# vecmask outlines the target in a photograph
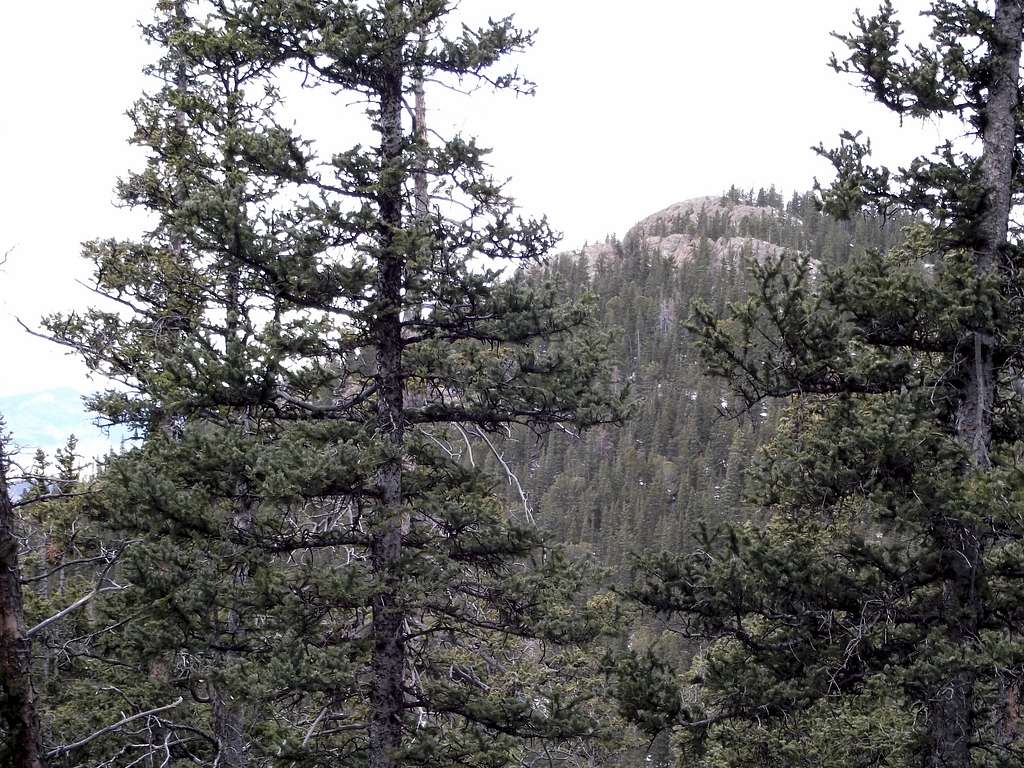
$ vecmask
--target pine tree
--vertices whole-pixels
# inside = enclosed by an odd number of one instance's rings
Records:
[[[817,764],[906,764],[907,758],[933,768],[1022,764],[1024,753],[1018,734],[1018,701],[1024,651],[1016,632],[1021,616],[1021,447],[1024,434],[1020,394],[1020,243],[1007,233],[1010,210],[1019,189],[1018,100],[1022,24],[1021,3],[1000,0],[987,7],[937,0],[927,12],[933,24],[930,45],[904,49],[901,26],[889,1],[872,17],[857,16],[854,33],[840,37],[851,53],[834,68],[857,76],[875,99],[903,117],[959,119],[973,146],[946,144],[898,172],[868,165],[869,145],[848,133],[837,150],[819,150],[837,167],[837,181],[819,193],[826,211],[845,216],[863,208],[920,217],[903,246],[853,255],[841,269],[818,268],[807,258],[774,261],[755,270],[756,292],[720,317],[705,307],[697,309],[697,325],[710,370],[727,380],[748,409],[768,398],[794,398],[789,415],[752,478],[760,506],[773,514],[770,526],[735,529],[724,545],[691,555],[667,554],[638,562],[635,590],[641,601],[682,618],[686,631],[714,641],[699,666],[705,708],[681,718],[711,739],[707,760],[716,765],[778,764],[779,760],[812,760]],[[866,723],[886,739],[867,738]]]
[[[477,79],[496,87],[528,91],[533,87],[513,72],[497,72],[498,61],[532,43],[508,18],[450,35],[451,1],[183,3],[164,3],[147,36],[164,49],[163,88],[133,109],[136,143],[148,150],[148,166],[120,186],[122,200],[151,212],[156,226],[137,242],[98,241],[87,246],[99,294],[123,304],[124,313],[100,309],[48,319],[55,338],[81,352],[89,366],[123,385],[94,399],[98,413],[139,433],[143,445],[107,463],[103,481],[110,526],[142,537],[126,565],[141,614],[123,640],[137,658],[169,653],[176,672],[162,683],[192,697],[192,715],[169,732],[212,731],[212,746],[189,745],[191,756],[235,765],[276,760],[375,766],[464,764],[503,765],[531,739],[560,744],[598,731],[592,694],[571,681],[597,663],[579,648],[600,633],[602,605],[586,608],[584,571],[545,546],[537,528],[508,514],[495,491],[495,480],[451,447],[517,425],[542,433],[567,422],[583,427],[621,420],[625,397],[607,392],[606,339],[591,332],[587,299],[565,301],[556,284],[505,276],[508,265],[534,263],[556,242],[546,221],[523,220],[484,166],[485,151],[462,136],[435,144],[402,114],[422,81]],[[328,160],[282,124],[287,102],[279,85],[288,68],[300,68],[309,87],[364,99],[377,146],[340,145]],[[423,178],[431,199],[424,212]]]

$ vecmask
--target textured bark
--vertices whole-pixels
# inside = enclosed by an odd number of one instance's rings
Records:
[[[224,768],[246,768],[249,764],[249,745],[246,738],[246,702],[237,698],[224,686],[214,682],[209,686],[212,714],[212,731],[218,742],[218,764]],[[253,508],[249,498],[249,489],[245,483],[239,483],[237,490],[238,497],[233,506],[231,524],[234,530],[248,532],[253,529]],[[228,610],[227,618],[220,630],[226,637],[226,647],[241,646],[245,637],[245,629],[240,611],[234,603]],[[239,654],[233,651],[223,651],[215,654],[215,662],[220,672],[232,666]],[[244,564],[235,566],[233,576],[234,585],[241,588],[249,579],[249,569]],[[228,288],[231,292],[229,314],[233,312],[237,315],[237,280]],[[243,419],[243,428],[248,429],[249,421],[247,417]],[[234,323],[229,315],[228,328],[232,331]]]
[[[979,276],[991,274],[996,268],[1000,251],[1005,247],[1010,213],[1021,47],[1022,10],[1020,0],[999,0],[996,5],[995,29],[988,97],[984,115],[983,153],[980,164],[984,201],[976,226],[975,269]],[[956,425],[958,438],[968,450],[976,469],[990,468],[989,454],[992,438],[992,410],[995,392],[993,351],[994,339],[990,329],[976,328],[966,341],[962,365],[964,372]]]
[[[1019,737],[1020,715],[1020,685],[1018,681],[1018,676],[1014,675],[1007,680],[1001,682],[999,689],[1003,705],[994,713],[996,741],[1001,748],[1010,748]]]
[[[403,194],[401,164],[403,131],[401,122],[403,73],[401,46],[393,45],[383,57],[379,89],[381,132],[380,161],[382,170],[378,195],[380,249],[376,285],[378,306],[375,320],[377,385],[379,390],[377,409],[377,432],[386,454],[376,474],[377,509],[371,543],[371,564],[378,586],[373,599],[372,637],[373,641],[369,761],[370,768],[394,768],[399,764],[404,704],[403,683],[405,668],[405,650],[402,638],[403,613],[400,602],[403,506],[402,485],[402,458],[404,450],[402,355],[402,294],[405,258],[395,234],[402,225]],[[384,34],[395,34],[395,23],[402,15],[402,2],[392,0],[385,5],[388,27]]]
[[[5,475],[7,460],[0,442],[0,697],[0,724],[13,758],[12,768],[44,768],[39,726],[31,677],[31,642],[26,636],[20,575],[17,553],[19,548],[14,529],[14,511],[9,494]]]
[[[989,275],[996,269],[1000,252],[1005,247],[1009,221],[1021,52],[1022,10],[1021,0],[997,0],[988,95],[985,111],[981,171],[984,202],[975,227],[974,265],[977,276]],[[985,578],[983,543],[976,522],[945,517],[936,522],[936,534],[941,545],[946,578],[943,587],[943,614],[947,620],[947,639],[951,648],[965,648],[977,642],[982,615]],[[991,468],[992,412],[995,395],[994,334],[990,328],[974,328],[964,341],[962,356],[957,365],[962,372],[955,427],[957,438],[970,456],[970,474]],[[977,676],[967,663],[933,691],[929,708],[926,763],[927,768],[965,768],[971,765],[971,744],[977,729],[974,696]]]
[[[977,642],[981,613],[981,590],[984,579],[983,553],[976,527],[970,523],[954,520],[941,520],[937,525],[946,575],[942,594],[942,614],[946,621],[946,640],[950,649],[965,649]],[[951,668],[949,676],[930,692],[926,741],[925,766],[929,768],[968,768],[971,764],[971,744],[976,732],[974,694],[977,677],[968,660],[960,668]]]
[[[218,743],[220,763],[225,768],[245,768],[249,763],[248,743],[245,736],[246,720],[245,701],[238,699],[223,687],[215,683],[210,688],[212,711],[212,728]],[[245,261],[245,251],[240,225],[245,216],[242,189],[231,189],[234,218],[231,224],[231,256],[235,269],[228,274],[226,302],[225,348],[229,358],[244,349],[243,308],[240,267]],[[253,527],[253,508],[248,484],[245,480],[237,482],[230,525],[234,531],[249,533]],[[219,630],[227,636],[227,647],[238,647],[244,643],[245,628],[237,604],[232,604],[223,623]],[[229,144],[223,155],[223,164],[226,178],[232,177],[237,170],[235,157],[237,148]],[[249,579],[250,573],[245,563],[235,563],[232,578],[235,587],[242,588]],[[220,671],[231,667],[238,657],[238,652],[224,651],[216,654],[216,663]],[[245,434],[251,434],[251,414],[247,412],[241,415],[239,426]],[[228,105],[227,125],[237,126],[238,121],[235,109]]]
[[[248,764],[248,750],[244,732],[245,724],[245,715],[244,706],[219,690],[216,686],[210,686],[213,731],[218,743],[219,765],[225,768],[245,768]]]
[[[218,742],[219,765],[225,768],[246,768],[249,764],[249,747],[246,737],[246,709],[244,700],[239,700],[224,687],[212,682],[209,687],[212,713],[212,731]],[[232,526],[239,531],[252,531],[252,506],[246,499],[247,488],[241,487],[239,491],[240,500],[235,503],[232,516]],[[227,620],[221,630],[226,637],[228,646],[240,645],[244,638],[244,628],[238,608],[233,605],[228,612]],[[215,663],[221,672],[232,665],[237,658],[237,652],[224,651],[217,654]],[[236,586],[243,586],[249,577],[248,569],[239,565],[234,572],[233,579]]]

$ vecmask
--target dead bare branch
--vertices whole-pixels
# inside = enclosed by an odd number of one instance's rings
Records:
[[[63,745],[50,750],[45,754],[49,758],[56,757],[67,754],[83,747],[100,737],[117,730],[129,723],[145,717],[149,717],[174,708],[178,706],[183,702],[183,698],[179,696],[174,702],[129,716],[124,717],[119,721],[109,725],[77,741],[67,745]]]

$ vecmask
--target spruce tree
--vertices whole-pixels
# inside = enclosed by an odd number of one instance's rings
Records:
[[[150,213],[154,226],[137,241],[102,240],[87,245],[98,293],[122,306],[51,317],[50,332],[120,386],[93,399],[98,414],[139,434],[141,446],[107,462],[103,479],[108,526],[140,535],[126,565],[140,614],[122,640],[136,657],[166,657],[173,671],[157,682],[190,696],[190,715],[167,732],[209,734],[209,745],[188,745],[192,759],[235,766],[272,761],[361,765],[503,765],[531,741],[561,744],[596,733],[601,706],[578,680],[597,665],[580,647],[600,633],[607,605],[582,606],[585,576],[502,504],[492,479],[451,446],[518,425],[540,432],[570,423],[583,427],[621,419],[624,399],[608,390],[604,338],[592,332],[587,300],[565,300],[555,284],[506,275],[509,266],[536,263],[556,240],[545,220],[524,220],[485,167],[485,151],[464,137],[433,141],[403,114],[422,82],[476,80],[500,88],[531,91],[532,85],[498,63],[533,41],[508,18],[451,33],[454,3],[443,0],[380,0],[376,2],[189,2],[161,3],[146,36],[164,50],[160,89],[134,107],[135,142],[148,152],[147,167],[120,184],[121,199]],[[336,141],[328,156],[283,126],[289,70],[299,69],[306,84],[347,104],[361,96],[375,146]]]
[[[933,25],[929,44],[907,47],[894,8],[886,0],[874,16],[857,15],[853,33],[839,37],[850,52],[834,69],[857,77],[875,99],[902,117],[957,120],[964,134],[896,171],[869,165],[869,144],[849,132],[836,150],[818,150],[836,166],[837,179],[819,194],[825,212],[848,217],[861,210],[918,216],[903,246],[851,256],[839,269],[814,264],[808,255],[775,260],[754,270],[755,292],[722,314],[698,305],[695,323],[710,372],[728,381],[745,409],[773,397],[790,400],[789,414],[750,480],[756,487],[752,500],[772,514],[769,526],[735,528],[718,546],[708,540],[698,552],[665,554],[638,560],[634,590],[642,602],[680,618],[684,631],[712,643],[695,667],[703,702],[679,719],[704,739],[705,759],[715,765],[777,764],[781,760],[829,765],[917,763],[932,768],[1023,764],[1018,705],[1024,652],[1018,633],[1022,590],[1021,450],[1024,428],[1021,394],[1021,244],[1009,216],[1020,192],[1019,103],[1022,6],[1013,0],[982,4],[935,0],[926,13]]]

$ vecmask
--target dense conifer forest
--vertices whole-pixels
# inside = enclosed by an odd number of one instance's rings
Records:
[[[708,376],[691,327],[693,303],[699,299],[720,312],[731,303],[741,301],[754,286],[748,267],[759,260],[783,254],[807,256],[816,265],[840,266],[871,249],[886,249],[899,243],[906,219],[865,217],[843,222],[819,213],[809,192],[784,201],[774,188],[741,191],[733,187],[723,194],[679,203],[638,223],[620,240],[614,238],[550,260],[542,275],[559,279],[570,296],[593,295],[598,323],[613,334],[612,362],[616,384],[629,388],[637,409],[623,426],[599,427],[579,437],[563,430],[536,440],[524,435],[508,450],[541,524],[558,539],[603,565],[623,565],[630,553],[660,547],[690,548],[703,527],[712,532],[723,523],[749,519],[756,511],[744,505],[745,476],[758,447],[772,436],[783,408],[773,404],[738,416],[729,386]]]
[[[0,420],[0,765],[15,768],[271,768],[459,766],[470,768],[735,768],[787,766],[968,768],[1024,765],[1020,712],[1024,586],[1024,276],[1017,208],[1022,193],[1020,68],[1024,7],[1016,0],[932,0],[928,43],[907,47],[893,3],[855,18],[832,67],[902,119],[940,119],[955,132],[902,169],[872,166],[870,144],[854,131],[816,150],[835,174],[805,193],[731,187],[654,212],[620,235],[564,251],[547,220],[522,216],[474,139],[427,129],[427,92],[442,85],[532,93],[514,60],[535,38],[510,17],[464,27],[451,0],[161,0],[142,33],[156,52],[149,89],[129,112],[144,163],[118,182],[119,203],[145,213],[146,228],[127,240],[103,235],[83,245],[96,301],[43,318],[40,333],[78,357],[100,382],[88,409],[132,438],[86,472],[76,440],[25,461]],[[311,140],[288,107],[295,87],[347,107],[363,136]]]

